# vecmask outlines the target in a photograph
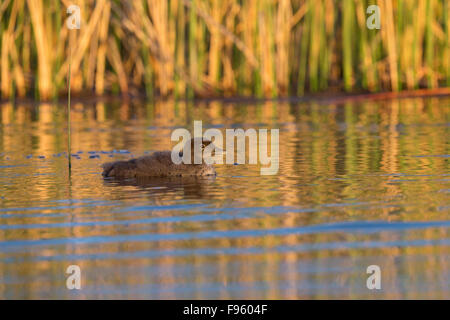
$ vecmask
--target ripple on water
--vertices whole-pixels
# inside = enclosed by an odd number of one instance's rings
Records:
[[[36,119],[23,131],[23,124],[13,122],[0,128],[1,148],[0,161],[0,298],[70,298],[75,296],[57,281],[57,270],[65,270],[69,264],[79,264],[84,275],[83,297],[94,298],[315,298],[373,298],[365,287],[366,267],[373,264],[379,265],[387,276],[383,278],[382,298],[449,298],[450,245],[448,123],[441,122],[450,116],[447,100],[403,100],[401,109],[386,103],[328,105],[271,103],[254,105],[216,103],[189,108],[181,101],[176,106],[166,102],[150,107],[144,104],[121,108],[108,104],[92,106],[79,104],[87,110],[82,120],[73,120],[73,152],[66,152],[65,129],[60,120],[65,109],[56,106],[45,123],[39,121],[40,113],[22,119]],[[192,127],[191,119],[203,119],[205,128],[280,128],[279,171],[276,176],[260,176],[260,165],[239,164],[217,165],[218,177],[209,180],[149,181],[102,179],[101,164],[107,161],[128,159],[158,150],[171,150],[170,134],[175,128]],[[73,161],[70,175],[67,166],[68,154]]]

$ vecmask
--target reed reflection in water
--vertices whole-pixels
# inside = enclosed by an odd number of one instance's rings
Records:
[[[61,105],[43,104],[37,106],[1,104],[0,154],[0,298],[334,298],[450,298],[450,200],[450,99],[412,99],[339,105],[269,102],[254,104],[214,102],[180,102],[75,104],[72,116],[73,171],[70,180],[67,173],[65,108]],[[203,128],[280,128],[280,166],[278,175],[261,177],[258,165],[218,165],[218,177],[203,179],[137,180],[104,180],[101,175],[101,163],[171,148],[170,133],[177,127],[192,128],[193,120],[203,120]],[[374,263],[382,269],[382,290],[372,292],[366,288],[366,268]],[[80,265],[82,272],[82,290],[67,290],[65,269],[72,264]]]

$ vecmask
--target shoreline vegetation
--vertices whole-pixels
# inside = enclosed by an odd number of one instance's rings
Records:
[[[184,97],[176,99],[172,97],[155,97],[150,100],[144,93],[136,96],[129,96],[106,94],[100,96],[92,95],[79,95],[70,98],[73,103],[95,103],[118,102],[127,103],[133,101],[147,101],[162,102],[170,100],[178,101],[187,100],[185,101],[212,102],[239,103],[261,103],[273,101],[283,103],[300,103],[309,102],[321,104],[333,104],[337,105],[362,101],[378,101],[383,100],[387,101],[391,100],[421,98],[429,98],[450,97],[450,87],[430,89],[405,90],[396,92],[389,91],[379,92],[361,92],[357,93],[353,92],[330,92],[311,94],[306,94],[302,96],[265,97],[247,96],[231,96],[225,97],[221,96],[195,97],[191,99]],[[33,105],[40,102],[30,97],[26,98],[0,99],[0,105],[12,103],[17,104]],[[67,103],[67,97],[57,97],[51,100],[41,102],[61,104]]]
[[[200,0],[142,1],[84,0],[72,1],[81,8],[81,30],[68,30],[65,24],[68,1],[28,0],[4,0],[0,5],[0,86],[1,100],[56,100],[65,96],[69,59],[69,46],[73,47],[71,88],[73,97],[99,97],[112,96],[156,98],[219,98],[232,99],[236,97],[263,99],[307,99],[323,94],[325,100],[334,95],[340,100],[363,96],[369,98],[398,97],[405,95],[448,95],[450,90],[450,2],[433,0],[404,0],[378,1],[381,18],[381,30],[366,28],[366,9],[374,1],[362,0],[284,0],[212,1]]]

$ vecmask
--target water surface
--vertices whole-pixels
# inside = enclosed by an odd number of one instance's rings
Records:
[[[74,104],[72,116],[72,172],[69,178],[65,153],[67,138],[65,105],[42,104],[37,106],[1,104],[0,147],[0,298],[152,298],[226,299],[231,298],[276,299],[375,298],[450,298],[450,99],[405,100],[336,105],[270,102],[249,104],[216,102],[206,103],[165,102]],[[203,128],[280,128],[280,167],[277,176],[261,176],[259,165],[219,165],[217,178],[196,179],[118,180],[103,179],[100,166],[103,162],[143,155],[158,150],[171,150],[170,135],[175,128],[184,127],[192,130],[193,120],[203,120]],[[74,263],[82,269],[82,290],[66,290],[66,268]],[[382,289],[373,291],[366,288],[366,268],[370,265],[381,266]]]

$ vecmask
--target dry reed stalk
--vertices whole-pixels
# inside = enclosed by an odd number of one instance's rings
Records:
[[[305,91],[306,83],[307,64],[309,37],[310,33],[311,21],[311,12],[312,0],[306,0],[304,4],[306,8],[304,23],[301,27],[300,43],[299,60],[298,71],[297,86],[296,95],[303,95]]]
[[[4,31],[2,37],[1,56],[0,60],[1,64],[0,66],[1,70],[0,77],[1,83],[0,88],[2,97],[5,98],[9,96],[11,88],[10,89],[11,81],[10,69],[9,60],[9,54],[8,56],[9,50],[10,38],[11,36],[8,31]]]
[[[332,70],[331,70],[333,63],[333,53],[335,52],[336,48],[335,20],[336,16],[335,11],[332,0],[325,0],[323,9],[324,11],[325,26],[324,45],[323,57],[321,65],[320,89],[326,89],[331,79],[330,78]]]
[[[426,5],[426,32],[425,55],[425,71],[427,75],[428,87],[433,88],[437,87],[437,78],[434,71],[434,47],[433,26],[434,8],[435,2],[432,0],[427,0]]]
[[[137,44],[137,40],[133,38],[129,40],[135,43],[134,44],[133,47],[135,47],[137,51],[136,54],[136,59],[134,60],[134,64],[132,73],[133,77],[132,78],[133,86],[138,87],[140,86],[145,76],[145,66],[142,58],[139,54],[139,45]]]
[[[289,83],[289,54],[291,22],[292,16],[292,8],[289,0],[279,0],[276,21],[275,37],[276,45],[276,76],[278,91],[281,95],[287,95]]]
[[[99,28],[99,45],[97,53],[96,67],[95,82],[95,91],[97,95],[102,95],[104,92],[105,65],[107,45],[107,36],[109,24],[109,20],[111,8],[110,2],[107,2],[103,10]]]
[[[76,44],[74,47],[75,52],[74,53],[72,63],[72,70],[78,70],[84,55],[89,45],[90,45],[91,39],[95,29],[98,27],[98,23],[102,12],[106,4],[106,0],[98,0],[93,11],[91,15],[87,21],[86,25],[83,25],[83,32],[80,34]],[[56,82],[61,82],[67,72],[69,62],[67,58],[56,75]]]
[[[258,16],[258,37],[260,57],[261,68],[262,86],[263,91],[266,96],[270,96],[274,89],[274,85],[273,78],[274,72],[272,64],[273,59],[272,58],[271,45],[269,32],[267,23],[266,19],[268,18],[264,15],[263,11],[259,11]]]
[[[183,3],[180,1],[178,1],[176,6],[173,11],[176,17],[176,32],[178,36],[176,37],[175,60],[175,70],[181,70],[185,63],[185,44],[184,37],[179,36],[179,35],[184,33],[186,24],[185,17],[185,9]],[[175,74],[175,84],[174,93],[176,97],[180,96],[184,96],[186,93],[186,82],[180,76],[177,71]],[[149,73],[149,71],[146,72]]]
[[[414,40],[414,45],[413,49],[415,53],[414,56],[414,82],[416,87],[417,87],[423,75],[422,64],[423,48],[422,50],[425,21],[424,17],[425,7],[425,0],[418,0],[418,4],[416,7],[414,19],[415,20],[414,27],[415,25]]]
[[[385,22],[386,28],[382,28],[382,33],[384,36],[384,42],[386,43],[389,65],[391,91],[398,91],[398,71],[397,58],[396,39],[396,35],[394,25],[393,9],[392,4],[392,0],[380,1],[380,10],[385,18]]]
[[[293,28],[302,20],[306,13],[308,8],[306,0],[305,2],[301,4],[300,8],[296,11],[296,13],[292,15],[289,22],[291,29]]]
[[[412,49],[414,45],[414,28],[411,22],[414,3],[411,1],[407,1],[402,4],[406,7],[402,11],[406,13],[406,17],[403,18],[405,26],[403,32],[402,36],[403,37],[399,38],[400,44],[400,50],[402,53],[400,56],[400,65],[399,69],[403,71],[404,75],[406,88],[410,90],[414,89],[414,57]]]
[[[360,53],[361,67],[362,73],[365,77],[365,85],[370,91],[374,91],[376,86],[375,81],[375,69],[373,66],[372,53],[371,55],[369,44],[367,31],[366,26],[366,16],[362,1],[357,1],[356,6],[357,20],[361,34],[361,42]]]
[[[98,54],[99,32],[99,28],[95,28],[91,41],[91,43],[86,60],[84,76],[85,80],[85,85],[88,89],[93,90],[94,86],[95,73],[96,61]]]
[[[48,40],[46,33],[44,21],[44,9],[42,0],[27,0],[30,15],[33,27],[38,60],[38,79],[37,79],[39,90],[40,99],[46,100],[50,98],[52,89],[52,83],[51,79],[52,73],[52,68]]]
[[[11,1],[12,0],[6,0],[2,2],[0,6],[0,18],[2,18],[3,14],[6,10],[8,7]]]
[[[170,32],[166,23],[167,19],[167,8],[166,4],[160,1],[153,3],[148,2],[148,16],[143,5],[140,1],[134,1],[131,13],[134,20],[126,19],[124,20],[126,27],[148,45],[156,60],[152,60],[152,68],[155,72],[160,91],[163,95],[167,95],[173,87],[172,80],[173,79],[174,65],[172,57],[174,49],[174,44],[166,44],[170,41],[169,36]]]
[[[121,90],[123,94],[128,93],[128,88],[127,75],[125,72],[121,58],[120,53],[115,40],[112,36],[110,36],[107,43],[109,48],[106,55],[107,58],[113,67],[117,75],[117,80],[119,84]]]
[[[1,75],[0,80],[1,78],[1,83],[0,88],[2,97],[5,98],[9,96],[11,89],[11,79],[9,57],[9,53],[10,49],[9,48],[12,42],[13,33],[12,34],[16,19],[17,15],[17,3],[13,4],[13,5],[7,30],[4,31],[3,34],[1,50]]]
[[[241,26],[242,31],[241,31],[243,40],[242,41],[251,56],[255,57],[255,47],[257,31],[257,0],[248,0],[243,3],[241,7],[241,11],[239,13],[239,22]],[[242,83],[246,88],[251,88],[253,82],[254,84],[253,94],[258,94],[260,86],[260,70],[256,70],[256,72],[250,72],[246,71],[241,73]],[[252,93],[252,90],[242,90],[247,93]]]
[[[22,61],[22,66],[25,73],[31,73],[30,59],[31,51],[31,27],[29,21],[29,16],[25,14],[24,25],[22,46],[23,44],[22,51],[21,59]]]
[[[218,30],[238,48],[244,54],[247,59],[250,66],[257,68],[258,62],[256,58],[243,42],[224,26],[216,22],[208,15],[205,12],[194,7],[193,11],[199,16],[211,27],[218,28]],[[183,0],[185,5],[190,8],[192,8],[192,1],[187,0]]]
[[[311,7],[312,12],[311,31],[309,49],[309,70],[310,90],[314,92],[319,90],[319,61],[320,55],[323,51],[323,43],[324,39],[323,34],[324,27],[322,14],[323,10],[322,6],[323,6],[322,0],[315,2],[315,5]]]
[[[348,91],[352,89],[354,84],[353,67],[353,43],[352,39],[354,35],[353,32],[353,26],[354,22],[353,16],[354,12],[353,5],[354,4],[352,0],[343,0],[342,17],[342,54],[343,74],[344,88]]]
[[[26,91],[26,85],[24,76],[22,68],[19,62],[19,56],[17,52],[17,49],[13,40],[13,38],[11,38],[10,49],[10,53],[12,61],[13,66],[13,70],[15,85],[17,92],[18,97],[22,98],[25,97]]]
[[[222,59],[223,71],[223,77],[221,86],[226,96],[227,95],[232,95],[236,90],[236,84],[235,80],[237,76],[233,67],[233,37],[225,37],[223,47]],[[237,7],[230,1],[228,1],[228,5],[229,9],[224,21],[226,30],[230,30],[233,26],[234,20],[238,11]]]
[[[4,31],[3,36],[1,50],[1,65],[0,67],[1,71],[0,75],[1,83],[0,89],[1,91],[1,96],[5,98],[13,94],[11,84],[14,83],[16,89],[19,97],[24,97],[25,93],[25,82],[22,69],[20,65],[16,47],[15,40],[18,36],[19,31],[13,31],[18,17],[18,13],[23,11],[24,2],[22,0],[18,0],[13,3],[11,14],[10,13],[8,28]],[[10,57],[12,63],[10,67]],[[10,68],[12,68],[12,76],[11,72]]]
[[[220,32],[218,28],[210,28],[210,43],[208,64],[208,81],[215,86],[217,86],[219,78],[220,56],[220,52],[222,45],[223,41]],[[217,1],[213,1],[211,4],[211,12],[210,16],[216,23],[220,25],[224,13],[223,10],[224,7]]]
[[[168,9],[166,0],[149,1],[148,2],[149,14],[152,20],[152,24],[155,32],[155,40],[157,43],[162,56],[168,56],[172,57],[174,53],[174,39],[171,39],[170,35],[171,31],[168,22]],[[160,63],[156,65],[156,70],[158,77],[158,82],[160,91],[163,96],[167,96],[173,87],[172,81],[174,68],[172,59],[170,60],[166,59],[164,60],[160,60]]]
[[[447,1],[444,6],[443,11],[444,9],[444,19],[446,28],[445,29],[445,33],[446,35],[444,45],[444,68],[446,76],[446,85],[450,87],[450,20],[449,22],[450,16],[450,3]]]
[[[131,32],[143,43],[149,48],[153,56],[152,56],[150,60],[152,68],[160,61],[163,61],[173,59],[169,56],[163,56],[159,50],[157,42],[155,42],[154,38],[155,32],[147,17],[146,17],[139,14],[134,16],[135,19],[131,20],[126,18],[121,21],[124,27]],[[185,70],[181,67],[176,67],[175,70],[176,74],[193,88],[195,88],[199,92],[210,89],[205,83],[199,82],[199,79],[195,79],[190,75],[186,74]],[[138,24],[139,24],[144,28],[140,28]],[[138,4],[137,1],[132,4]],[[133,13],[139,13],[137,10]],[[143,31],[145,29],[147,33]]]

